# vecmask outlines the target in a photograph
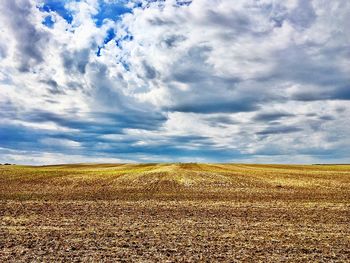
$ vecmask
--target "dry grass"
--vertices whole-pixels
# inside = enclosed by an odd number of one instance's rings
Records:
[[[302,262],[350,262],[350,166],[344,165],[330,166],[326,165],[308,166],[226,164],[145,164],[141,165],[123,164],[107,164],[101,165],[81,164],[37,167],[23,166],[0,166],[0,261],[41,261],[110,261],[152,262],[157,261],[187,261]]]

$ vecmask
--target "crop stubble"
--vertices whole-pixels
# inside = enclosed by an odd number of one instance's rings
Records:
[[[71,165],[35,167],[23,166],[0,166],[0,262],[61,261],[92,262],[101,261],[162,262],[185,261],[203,262],[208,261],[235,262],[282,262],[350,262],[350,166],[343,165],[325,166],[250,165],[236,164],[180,164],[116,165],[112,164],[98,165]]]

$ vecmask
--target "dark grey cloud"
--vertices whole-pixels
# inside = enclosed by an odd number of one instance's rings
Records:
[[[39,123],[43,123],[52,122],[57,124],[62,127],[79,130],[86,133],[106,134],[121,133],[123,129],[127,128],[134,129],[157,130],[166,119],[164,115],[157,113],[144,112],[140,111],[113,113],[115,112],[90,112],[82,120],[78,117],[73,117],[74,113],[58,114],[37,109],[37,110],[31,112],[27,112],[17,116],[18,120]],[[91,121],[84,120],[85,118],[92,119]]]
[[[169,111],[189,112],[200,113],[215,113],[244,112],[257,110],[259,107],[258,103],[265,98],[262,96],[258,97],[251,94],[243,94],[235,91],[237,86],[241,81],[237,78],[229,76],[220,76],[213,74],[213,70],[209,64],[205,62],[208,58],[211,48],[204,46],[194,46],[187,51],[186,56],[181,57],[174,65],[174,69],[170,74],[167,80],[179,82],[188,85],[188,90],[183,91],[169,85],[169,91],[171,94],[174,105],[163,108]]]
[[[285,49],[274,52],[276,60],[275,67],[267,74],[262,78],[255,79],[260,82],[273,83],[273,85],[278,85],[278,83],[284,83],[288,82],[296,84],[298,88],[294,90],[290,97],[284,97],[284,100],[315,101],[324,100],[349,100],[350,96],[349,88],[350,82],[350,78],[342,66],[334,58],[344,53],[343,49],[334,48],[334,50],[327,48],[325,51],[323,47],[310,43],[312,44],[294,45],[290,46]],[[310,52],[313,50],[317,50],[317,52]]]
[[[270,3],[264,4],[261,6],[262,10],[266,16],[268,16],[270,21],[274,23],[274,27],[282,27],[284,22],[288,17],[288,9],[284,6],[282,4],[275,2],[277,3]]]
[[[309,45],[294,45],[282,50],[278,51],[274,54],[277,59],[276,64],[276,68],[273,69],[271,77],[279,78],[303,84],[313,84],[324,88],[338,86],[343,86],[349,83],[350,78],[335,61],[329,61],[329,57],[323,55],[322,48],[311,44]],[[308,54],[313,48],[320,48],[316,54]]]
[[[261,131],[257,132],[258,135],[266,135],[281,134],[285,134],[298,132],[304,130],[298,127],[290,126],[279,125],[277,126],[271,126]]]
[[[17,53],[19,64],[20,62],[19,69],[21,71],[29,71],[31,67],[42,62],[43,62],[43,55],[42,54],[46,44],[49,37],[48,33],[38,30],[32,22],[30,21],[29,16],[31,15],[31,11],[32,5],[28,0],[3,0],[0,4],[0,10],[2,14],[3,18],[7,22],[7,26],[11,28],[13,33],[16,40]]]
[[[179,44],[185,40],[186,40],[186,37],[183,35],[179,35],[174,34],[170,35],[166,35],[162,43],[166,43],[165,44],[167,48],[171,48],[175,47]]]
[[[225,124],[229,125],[234,124],[238,124],[240,123],[236,120],[235,120],[228,116],[222,115],[218,116],[209,116],[204,118],[211,126],[215,126]]]
[[[157,73],[154,67],[150,65],[145,61],[142,62],[145,73],[145,77],[148,79],[152,79],[156,78]]]
[[[248,33],[254,30],[255,29],[252,25],[250,18],[244,13],[233,11],[230,13],[226,15],[217,12],[213,10],[208,10],[206,16],[206,20],[204,21],[212,26],[219,26],[223,29],[228,29],[232,30],[235,34],[243,34]]]
[[[304,29],[310,27],[312,24],[316,19],[316,14],[314,8],[313,10],[312,2],[314,1],[303,0],[299,0],[298,3],[297,7],[289,14],[289,19],[297,28]]]
[[[66,83],[66,87],[69,89],[74,90],[80,90],[84,91],[84,86],[85,88],[86,83],[82,83],[78,81],[70,81]]]
[[[15,149],[21,149],[22,152],[49,152],[53,154],[59,154],[80,155],[96,157],[112,157],[137,160],[142,161],[141,156],[155,157],[175,161],[177,158],[190,157],[196,158],[200,156],[209,160],[214,160],[218,157],[223,161],[228,160],[233,157],[243,158],[238,152],[225,149],[219,149],[205,137],[201,136],[171,136],[167,137],[162,140],[158,140],[156,144],[144,145],[135,144],[139,138],[131,138],[126,135],[117,141],[101,138],[95,134],[81,132],[77,133],[66,133],[58,131],[45,131],[18,125],[5,125],[0,131],[0,152],[7,151],[7,154]],[[104,143],[109,147],[98,147]],[[192,143],[196,143],[195,148]]]
[[[66,70],[66,74],[71,74],[77,72],[81,74],[85,74],[86,70],[86,67],[89,61],[90,53],[90,49],[86,48],[81,50],[71,52],[66,50],[62,54],[63,65]]]
[[[337,88],[331,87],[321,88],[315,89],[315,88],[304,91],[298,91],[293,94],[292,99],[302,101],[312,101],[333,100],[350,100],[350,83],[349,86],[339,87],[335,87]]]
[[[323,115],[319,117],[320,120],[325,121],[329,121],[336,120],[335,116],[329,115]]]
[[[7,56],[7,47],[2,43],[0,43],[0,59],[6,58]]]
[[[45,80],[45,79],[41,81],[41,82],[45,84],[50,88],[48,89],[49,93],[50,93],[54,95],[61,94],[65,94],[64,90],[63,89],[59,87],[58,83],[53,79],[49,79]]]
[[[225,113],[244,112],[248,112],[257,110],[258,106],[254,105],[249,101],[220,101],[221,98],[216,98],[215,102],[211,101],[206,101],[202,100],[202,101],[196,103],[195,100],[191,101],[187,103],[179,102],[176,106],[165,108],[169,111],[187,112],[200,113]]]
[[[0,104],[0,118],[5,119],[11,119],[16,118],[17,114],[17,111],[20,111],[20,108],[15,105],[11,100],[7,100]]]
[[[159,17],[155,17],[151,19],[148,19],[148,23],[152,26],[158,26],[172,25],[176,24],[172,21],[167,19],[164,19]]]
[[[285,112],[260,112],[256,114],[253,119],[255,121],[263,121],[261,122],[269,121],[273,121],[278,120],[282,118],[288,117],[292,117],[295,116],[294,114]]]
[[[179,135],[177,136],[172,136],[168,137],[168,138],[170,142],[174,142],[174,145],[180,145],[184,143],[204,143],[202,142],[207,141],[211,138],[205,136],[197,135]]]

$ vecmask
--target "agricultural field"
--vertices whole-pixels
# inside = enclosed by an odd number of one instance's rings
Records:
[[[89,164],[42,166],[0,166],[0,262],[288,262],[350,262],[350,165],[270,165],[171,163],[167,164]]]

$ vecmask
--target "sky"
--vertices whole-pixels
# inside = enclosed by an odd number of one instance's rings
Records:
[[[0,163],[40,164],[95,162],[216,162],[255,163],[350,163],[350,1],[331,0],[130,0],[0,0]]]

